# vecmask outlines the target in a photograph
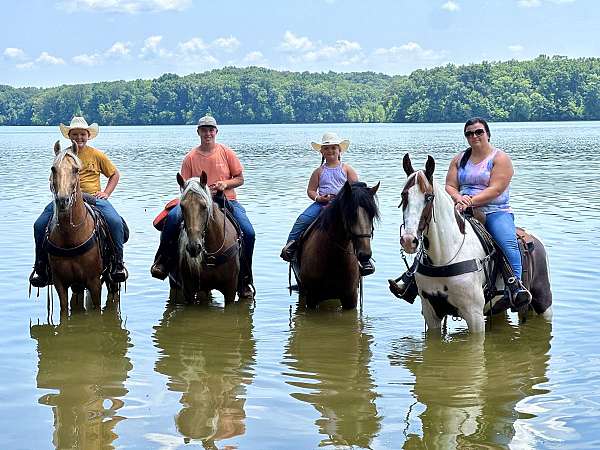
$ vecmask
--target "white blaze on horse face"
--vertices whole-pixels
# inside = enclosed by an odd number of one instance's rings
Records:
[[[76,155],[65,149],[55,157],[51,178],[52,188],[55,199],[55,203],[58,209],[67,209],[71,207],[74,199],[75,192],[79,178],[79,171],[81,167],[81,163],[79,159]]]
[[[199,178],[195,177],[187,180],[180,201],[184,222],[184,226],[187,237],[187,245],[188,251],[194,257],[199,256],[204,247],[204,237],[209,220],[212,216],[213,206],[212,198],[206,187],[201,185]]]
[[[419,238],[418,233],[418,228],[425,204],[425,194],[420,190],[418,181],[416,178],[412,187],[408,190],[407,203],[403,213],[404,226],[402,230],[400,241],[403,248],[407,253],[411,254],[417,251]],[[420,171],[414,173],[411,177],[422,176]]]

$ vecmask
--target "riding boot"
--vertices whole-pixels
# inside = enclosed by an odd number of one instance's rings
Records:
[[[401,298],[408,302],[408,303],[413,304],[418,294],[418,290],[413,272],[409,270],[394,280],[392,279],[388,279],[389,289],[392,294],[398,298]]]
[[[371,258],[367,259],[359,262],[359,271],[361,276],[367,276],[373,274],[375,271],[375,267]]]
[[[285,246],[283,248],[281,252],[280,256],[283,260],[287,262],[291,262],[295,259],[296,255],[297,247],[297,242],[296,240],[292,240],[288,242],[287,242]]]
[[[168,244],[161,242],[158,249],[153,263],[150,270],[151,276],[160,280],[164,280],[169,274],[171,267],[171,259],[167,252]]]
[[[34,269],[30,275],[29,280],[30,284],[35,287],[40,288],[47,286],[49,283],[49,270],[47,258],[40,255],[38,255],[34,265]]]
[[[110,276],[113,282],[120,283],[125,282],[128,277],[128,272],[124,265],[123,260],[123,256],[118,254],[115,258],[115,261],[111,271]]]
[[[507,292],[510,302],[511,307],[511,311],[516,312],[530,304],[532,297],[530,292],[523,285],[521,281],[517,278],[513,276],[509,278],[505,281]]]

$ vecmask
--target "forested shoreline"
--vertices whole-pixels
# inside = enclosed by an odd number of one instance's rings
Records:
[[[451,65],[425,70],[417,70],[406,76],[391,76],[374,72],[336,73],[316,73],[279,71],[257,67],[241,68],[230,67],[184,76],[166,74],[152,80],[116,81],[42,88],[16,88],[0,84],[0,125],[55,125],[61,122],[68,122],[74,113],[82,113],[89,122],[97,122],[103,125],[138,125],[191,124],[207,112],[213,114],[223,124],[283,123],[419,122],[462,122],[468,117],[481,116],[493,121],[539,121],[600,120],[600,58],[572,58],[542,55],[530,61],[485,62],[461,66]]]

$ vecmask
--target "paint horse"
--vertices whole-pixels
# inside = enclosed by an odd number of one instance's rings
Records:
[[[486,300],[484,290],[488,257],[470,222],[456,212],[453,201],[442,185],[434,182],[433,177],[436,161],[428,155],[425,171],[414,171],[408,153],[403,161],[404,172],[409,176],[402,192],[403,224],[401,231],[401,242],[404,252],[413,253],[418,251],[415,278],[422,304],[422,312],[429,330],[441,330],[441,319],[448,315],[463,317],[471,332],[484,332],[484,311],[502,296]],[[522,266],[529,269],[531,280],[528,287],[532,295],[531,309],[549,319],[552,315],[552,300],[546,251],[541,241],[533,235],[534,242],[530,257]],[[494,281],[499,289],[495,294],[501,294],[504,283],[499,273]],[[519,318],[524,321],[527,308],[519,311]]]
[[[178,172],[177,180],[182,190],[180,201],[183,218],[183,225],[179,235],[178,246],[178,274],[170,277],[172,289],[177,288],[178,283],[181,287],[184,299],[188,302],[192,302],[202,293],[206,298],[213,288],[223,293],[225,304],[233,303],[236,294],[240,269],[240,245],[239,234],[234,224],[214,202],[207,184],[207,175],[203,170],[200,177],[192,177],[185,181]]]
[[[47,246],[48,250],[49,265],[54,285],[60,300],[61,315],[68,311],[68,288],[72,289],[71,307],[83,308],[83,292],[87,289],[94,308],[100,308],[102,281],[106,282],[111,302],[119,293],[119,284],[111,282],[107,277],[101,278],[104,270],[100,244],[96,223],[98,219],[96,214],[88,204],[84,202],[80,184],[81,161],[72,149],[76,147],[76,143],[62,151],[58,140],[54,146],[55,158],[51,168],[50,185],[54,200],[54,216],[50,222]]]
[[[339,299],[344,309],[352,309],[356,307],[360,277],[359,270],[359,262],[370,259],[372,253],[370,244],[373,233],[373,222],[380,217],[375,195],[380,183],[370,188],[365,183],[359,182],[351,184],[346,182],[336,197],[321,213],[306,235],[301,241],[297,259],[291,264],[298,283],[300,296],[306,299],[306,305],[313,309],[321,301],[334,298]]]

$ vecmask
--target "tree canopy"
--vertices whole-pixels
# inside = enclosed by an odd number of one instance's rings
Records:
[[[485,62],[462,66],[448,65],[427,70],[417,70],[407,76],[391,76],[374,72],[334,73],[320,73],[277,71],[258,67],[240,68],[231,67],[183,76],[165,74],[153,80],[116,81],[42,88],[17,88],[0,84],[0,125],[54,125],[68,122],[74,114],[83,114],[88,121],[109,125],[191,124],[206,113],[213,114],[222,124],[261,123],[431,122],[461,122],[472,116],[480,116],[496,121],[600,120],[600,58],[572,58],[542,55],[530,61]]]

